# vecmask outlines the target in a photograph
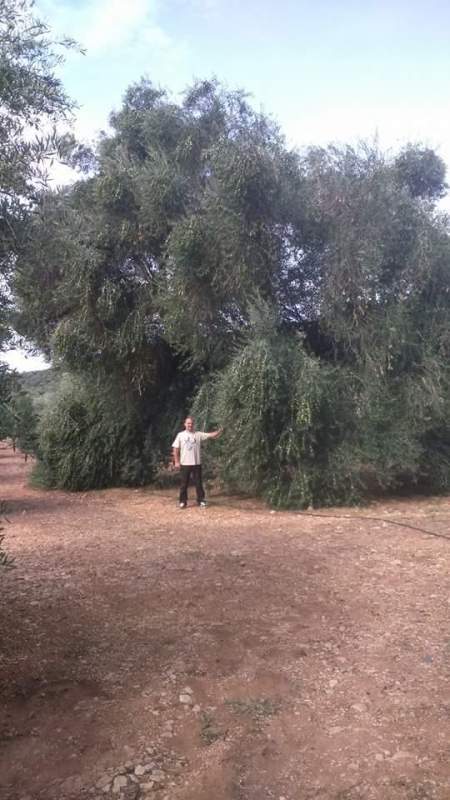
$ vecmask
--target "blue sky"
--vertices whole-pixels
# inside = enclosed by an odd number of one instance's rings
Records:
[[[232,88],[242,88],[253,94],[253,104],[276,117],[292,146],[378,138],[382,148],[396,150],[408,141],[420,141],[437,149],[450,167],[450,4],[445,0],[390,0],[351,0],[306,2],[301,0],[116,0],[36,0],[37,14],[47,19],[56,33],[74,36],[86,50],[86,55],[70,54],[60,73],[68,92],[79,104],[75,125],[78,136],[89,141],[107,126],[108,113],[119,106],[126,87],[144,75],[171,90],[176,97],[193,79],[216,76]]]
[[[396,147],[404,141],[421,139],[443,150],[450,161],[450,116],[447,108],[450,97],[450,58],[448,44],[450,5],[442,0],[399,2],[346,1],[258,0],[91,0],[66,2],[59,0],[38,0],[37,8],[60,31],[75,36],[87,50],[86,56],[70,56],[62,75],[69,92],[80,104],[78,130],[88,136],[105,125],[110,109],[119,105],[125,88],[144,73],[177,94],[195,77],[217,76],[233,87],[242,87],[254,95],[254,104],[275,115],[293,144],[300,145],[318,141],[347,140],[378,135],[383,145]]]

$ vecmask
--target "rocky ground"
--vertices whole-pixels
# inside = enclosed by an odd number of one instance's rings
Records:
[[[205,510],[192,506],[180,512],[173,491],[115,490],[74,495],[29,488],[26,481],[29,465],[0,444],[0,486],[8,507],[5,546],[16,559],[16,569],[1,577],[0,644],[0,800],[132,800],[448,800],[450,796],[450,541],[423,532],[450,536],[450,498],[394,500],[363,509],[322,511],[319,516],[270,512],[258,503],[217,496]]]

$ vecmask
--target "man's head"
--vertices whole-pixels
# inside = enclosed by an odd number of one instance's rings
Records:
[[[194,430],[194,421],[193,417],[189,416],[185,419],[184,424],[186,431],[191,432],[195,431]]]

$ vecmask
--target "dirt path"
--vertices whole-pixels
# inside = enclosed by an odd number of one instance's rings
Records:
[[[17,568],[1,578],[0,650],[0,800],[76,800],[83,797],[170,800],[445,800],[450,799],[450,542],[389,524],[399,520],[450,535],[450,498],[379,504],[362,511],[345,511],[352,520],[307,517],[294,513],[271,513],[257,504],[217,497],[208,509],[177,510],[172,492],[116,490],[75,495],[27,488],[24,462],[4,447],[0,451],[0,494],[8,503],[7,548],[16,558]]]

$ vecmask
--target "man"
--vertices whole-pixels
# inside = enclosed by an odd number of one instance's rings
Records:
[[[172,445],[175,468],[180,468],[180,487],[179,506],[181,510],[187,507],[187,492],[190,476],[192,475],[196,490],[197,504],[201,507],[206,507],[205,494],[202,483],[201,450],[201,442],[207,439],[214,439],[221,435],[223,429],[221,428],[213,432],[195,432],[194,419],[188,415],[184,422],[185,431],[178,433]]]

